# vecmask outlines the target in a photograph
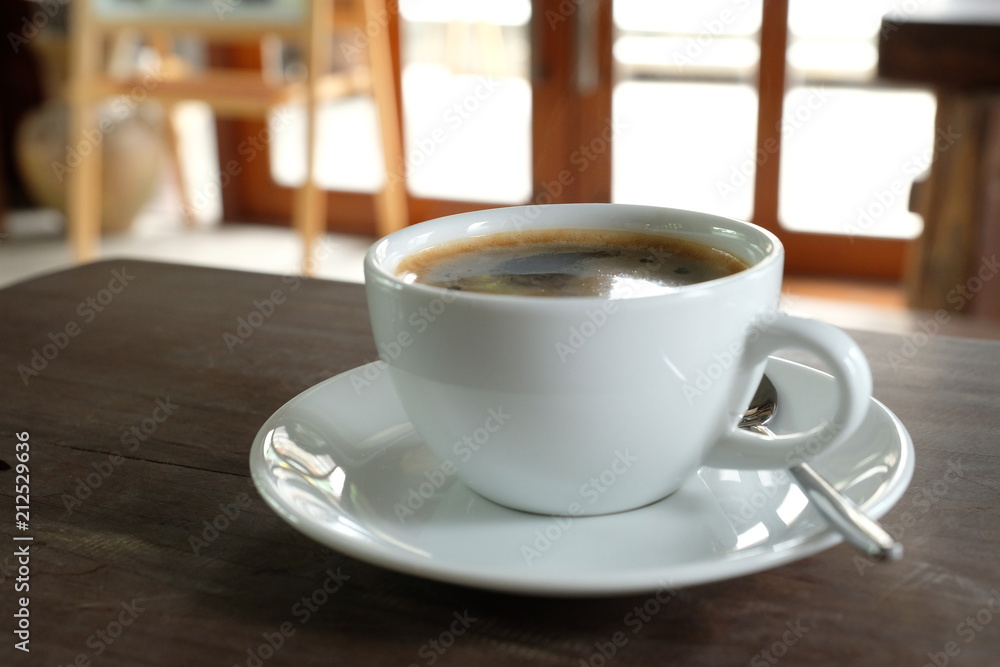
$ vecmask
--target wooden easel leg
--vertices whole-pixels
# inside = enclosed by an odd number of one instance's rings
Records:
[[[85,1],[72,3],[70,10],[70,24],[71,30],[68,95],[70,116],[68,132],[69,150],[66,155],[61,178],[66,178],[66,211],[68,236],[72,252],[77,262],[89,262],[97,257],[101,230],[101,209],[102,139],[96,117],[96,105],[89,97],[94,78],[100,67],[101,55],[101,42]]]
[[[326,217],[326,196],[316,182],[315,168],[317,145],[317,89],[323,69],[328,66],[328,36],[332,31],[332,7],[329,0],[314,0],[309,3],[312,12],[304,46],[304,58],[307,68],[305,99],[305,136],[304,157],[306,161],[304,181],[297,193],[296,201],[295,222],[303,242],[301,271],[303,275],[314,275],[316,270],[315,243],[325,229]]]
[[[326,211],[326,195],[316,181],[315,167],[316,155],[316,136],[317,114],[315,97],[311,94],[307,94],[306,98],[304,158],[306,162],[304,181],[296,193],[295,225],[302,240],[302,254],[301,274],[306,275],[314,275],[316,270],[316,259],[315,244],[325,229]]]
[[[176,116],[176,107],[172,104],[164,104],[164,131],[167,151],[169,159],[169,168],[177,189],[182,211],[182,217],[186,227],[193,228],[197,225],[194,206],[190,194],[189,184],[185,172],[182,156],[180,135],[178,131]]]
[[[302,239],[302,254],[301,273],[307,276],[314,275],[316,271],[316,254],[315,250],[316,242],[322,232],[321,224],[325,217],[325,194],[313,181],[302,184],[298,190],[296,200],[297,211],[296,216],[296,225]]]
[[[368,49],[370,65],[372,72],[373,95],[377,109],[386,179],[384,189],[375,196],[377,235],[383,236],[406,226],[409,222],[402,129],[396,90],[397,75],[392,56],[389,29],[384,29],[372,33]],[[366,16],[388,16],[384,0],[365,0]]]
[[[71,149],[66,160],[67,174],[67,223],[69,239],[76,262],[84,263],[92,261],[97,257],[100,238],[101,212],[101,190],[102,152],[101,142],[92,139],[98,131],[94,116],[94,106],[81,102],[74,102],[71,106],[71,116],[69,137]]]

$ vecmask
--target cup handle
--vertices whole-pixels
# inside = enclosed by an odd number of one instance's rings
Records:
[[[853,339],[837,327],[820,321],[778,314],[774,322],[764,326],[747,343],[743,360],[746,370],[763,365],[768,355],[785,348],[800,348],[812,353],[825,363],[837,382],[838,404],[833,421],[821,423],[809,430],[797,433],[766,436],[735,426],[711,449],[704,463],[712,467],[735,469],[774,469],[785,468],[816,455],[820,451],[837,446],[853,434],[868,412],[872,387],[871,371],[863,353]]]

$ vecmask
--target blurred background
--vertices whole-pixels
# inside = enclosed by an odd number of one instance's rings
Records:
[[[351,20],[311,23],[323,55],[317,60],[289,26],[308,3],[283,0],[10,0],[3,3],[2,85],[0,286],[81,261],[71,242],[73,211],[65,193],[77,166],[96,148],[104,155],[100,181],[92,187],[102,209],[97,257],[126,256],[280,273],[302,271],[303,236],[293,223],[295,193],[307,177],[307,145],[312,135],[312,178],[322,191],[322,234],[308,247],[316,276],[360,282],[362,253],[375,238],[395,226],[475,208],[566,201],[607,201],[687,208],[751,220],[778,233],[787,247],[787,305],[853,326],[906,331],[937,308],[968,324],[962,331],[993,337],[1000,317],[1000,285],[989,257],[1000,247],[1000,125],[995,93],[1000,80],[1000,11],[994,2],[852,0],[834,4],[795,0],[713,0],[697,3],[627,0],[410,0],[356,3]],[[234,113],[222,96],[254,95],[249,78],[310,84],[309,65],[334,72],[367,66],[369,76],[318,100],[311,130],[302,99],[278,98],[257,119]],[[221,65],[236,68],[244,78],[217,85],[205,102],[167,93],[174,76],[204,73]],[[73,95],[99,90],[97,74],[127,83],[97,105],[91,134],[72,134]],[[393,220],[378,197],[394,186],[402,192]],[[91,78],[80,79],[88,53],[96,54]],[[87,52],[75,41],[100,42]]]

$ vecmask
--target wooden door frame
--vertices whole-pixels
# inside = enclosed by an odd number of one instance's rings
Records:
[[[760,40],[760,59],[758,81],[759,103],[756,148],[757,164],[755,176],[753,222],[778,236],[786,250],[785,273],[792,275],[809,275],[889,281],[901,281],[907,257],[913,243],[907,240],[801,232],[789,230],[780,224],[779,213],[780,163],[781,157],[783,106],[786,87],[786,69],[788,0],[764,0]]]
[[[611,52],[613,35],[612,0],[585,0],[581,3],[568,3],[563,0],[537,0],[533,3],[532,32],[532,163],[533,203],[611,202],[612,146],[616,132],[612,115],[613,66]],[[596,79],[584,86],[578,80],[574,58],[568,56],[583,48],[578,42],[580,22],[593,21],[597,50],[593,54]],[[595,12],[591,16],[583,15],[589,6]]]
[[[613,66],[611,50],[613,35],[612,0],[587,0],[581,3],[558,0],[534,0],[532,20],[532,203],[611,201],[611,147],[616,133],[612,114]],[[799,232],[783,228],[778,216],[783,106],[785,92],[788,0],[764,0],[760,41],[759,106],[756,141],[758,159],[755,176],[753,222],[777,234],[786,248],[786,274],[886,281],[901,281],[912,242],[907,240]],[[248,163],[223,191],[225,219],[288,225],[294,190],[275,185],[271,179],[267,150]],[[373,195],[333,191],[327,193],[327,230],[371,236],[375,235]],[[590,3],[597,10],[597,86],[581,92],[576,85],[572,55],[576,49],[581,7]],[[415,197],[408,195],[410,223],[450,214],[498,206],[503,204]],[[220,156],[235,155],[243,142],[258,135],[265,126],[261,122],[223,120],[218,122]],[[393,6],[386,25],[399,72],[400,54],[399,6]],[[245,52],[223,56],[244,65],[259,62],[259,54]],[[397,101],[402,115],[402,84],[397,76]]]
[[[613,13],[611,0],[584,0],[596,6],[599,19],[599,86],[585,95],[574,88],[573,61],[566,56],[577,49],[575,24],[582,4],[555,0],[536,0],[533,21],[533,112],[541,122],[533,122],[534,202],[610,201],[611,165],[611,144],[616,133],[612,117],[613,65]],[[782,227],[779,216],[779,199],[783,106],[786,89],[786,69],[788,0],[764,0],[760,42],[760,64],[757,84],[759,104],[756,138],[756,159],[752,221],[777,235],[786,250],[785,269],[787,274],[889,281],[901,280],[913,242],[909,240],[799,232]]]

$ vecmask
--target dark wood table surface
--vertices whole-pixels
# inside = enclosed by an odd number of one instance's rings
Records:
[[[1000,85],[1000,5],[993,0],[939,0],[935,2],[898,3],[882,20],[879,35],[878,75],[890,80],[968,88]]]
[[[362,286],[334,282],[114,259],[42,277],[0,290],[0,457],[11,469],[0,470],[0,600],[0,664],[7,665],[604,665],[719,664],[995,665],[1000,649],[1000,343],[950,338],[930,332],[904,337],[853,331],[874,366],[875,395],[903,420],[915,441],[916,467],[911,486],[885,519],[906,545],[904,560],[860,568],[854,551],[842,544],[812,557],[756,575],[683,589],[662,605],[651,595],[574,599],[537,598],[479,591],[395,573],[330,551],[296,532],[267,507],[250,482],[247,454],[259,426],[286,401],[324,378],[375,359]],[[30,484],[30,517],[16,517],[16,465],[26,450]],[[637,609],[653,610],[643,624],[625,623]],[[23,624],[29,633],[26,653],[16,647]]]

